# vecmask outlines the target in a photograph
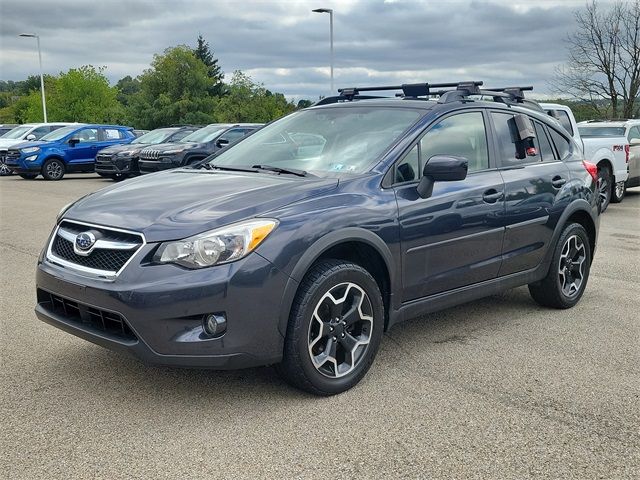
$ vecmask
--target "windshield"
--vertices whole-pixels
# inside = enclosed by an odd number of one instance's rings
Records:
[[[581,136],[588,137],[596,137],[619,136],[625,136],[625,127],[601,127],[591,126],[589,127],[579,127],[578,129]]]
[[[165,129],[157,129],[142,135],[131,142],[133,144],[157,144],[164,143],[166,139],[170,137],[177,129],[173,128],[167,128]]]
[[[77,130],[79,126],[66,126],[68,127],[63,127],[48,134],[43,136],[40,140],[45,141],[56,141],[61,139]]]
[[[213,125],[209,125],[209,126],[199,129],[180,140],[181,143],[186,143],[190,142],[199,143],[209,142],[218,136],[221,132],[227,128],[227,126]]]
[[[26,126],[20,126],[14,128],[10,130],[0,137],[4,139],[22,139],[24,135],[34,127]]]
[[[300,111],[283,118],[265,127],[213,158],[209,163],[218,166],[239,166],[250,167],[255,164],[267,165],[280,168],[301,170],[320,175],[331,173],[363,173],[406,130],[425,112],[407,108],[336,107]]]

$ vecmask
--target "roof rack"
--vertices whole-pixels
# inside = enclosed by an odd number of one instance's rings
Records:
[[[361,87],[342,88],[337,91],[347,99],[351,99],[363,92],[370,91],[381,91],[402,90],[403,97],[415,97],[437,95],[439,92],[430,90],[434,88],[440,89],[445,88],[452,88],[464,85],[470,88],[481,86],[483,84],[482,80],[469,82],[429,83],[425,83],[405,84],[393,86]]]

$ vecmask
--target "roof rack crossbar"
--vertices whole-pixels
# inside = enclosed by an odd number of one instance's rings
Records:
[[[404,97],[413,97],[433,95],[437,93],[430,90],[433,88],[457,88],[463,85],[468,88],[471,86],[476,87],[483,85],[483,81],[473,81],[469,82],[459,82],[437,83],[424,83],[406,84],[390,86],[354,87],[337,89],[342,96],[347,98],[357,96],[360,92],[375,91],[379,91],[402,90]]]

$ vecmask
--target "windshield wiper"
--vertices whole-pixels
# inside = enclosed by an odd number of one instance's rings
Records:
[[[249,168],[245,168],[233,167],[221,165],[217,165],[204,162],[197,167],[200,168],[204,168],[208,170],[215,170],[234,171],[247,172],[251,172],[255,173],[256,170]]]
[[[302,177],[305,177],[309,175],[307,171],[297,169],[289,168],[283,168],[269,165],[261,164],[257,164],[252,166],[252,168],[263,170],[270,171],[282,174],[291,174]]]

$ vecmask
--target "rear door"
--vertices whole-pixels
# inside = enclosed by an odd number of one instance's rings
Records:
[[[549,128],[532,118],[537,136],[531,140],[519,141],[513,113],[501,111],[490,111],[494,143],[494,150],[505,185],[505,203],[503,261],[498,275],[502,276],[534,268],[540,263],[550,241],[557,221],[570,197],[565,194],[565,186],[568,185],[569,171],[562,159],[570,154],[570,142],[558,131]],[[563,140],[558,149],[554,148],[553,135]]]
[[[490,279],[495,278],[499,270],[504,227],[500,224],[504,211],[503,195],[504,185],[500,173],[490,164],[487,143],[486,117],[480,110],[449,115],[432,126],[422,138],[394,167],[395,190],[398,207],[402,254],[403,301],[408,301]],[[465,181],[435,182],[432,196],[425,199],[419,197],[416,189],[425,163],[433,156],[438,154],[462,156],[469,160],[469,172]]]

